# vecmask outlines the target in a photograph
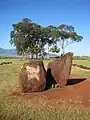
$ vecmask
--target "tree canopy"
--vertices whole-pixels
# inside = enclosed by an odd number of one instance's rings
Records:
[[[29,58],[29,55],[31,55],[32,59],[35,54],[37,59],[39,54],[40,56],[41,54],[42,58],[45,53],[45,49],[44,48],[46,44],[48,45],[48,49],[49,51],[58,53],[61,50],[64,55],[65,49],[65,47],[70,44],[72,43],[81,41],[83,38],[82,36],[78,35],[76,31],[75,31],[73,26],[69,25],[62,24],[57,27],[52,25],[46,26],[48,27],[43,27],[40,25],[31,21],[31,20],[27,18],[23,18],[25,19],[21,19],[23,20],[17,23],[12,25],[13,29],[10,33],[10,43],[15,46],[18,54],[21,55],[25,56],[26,54]]]

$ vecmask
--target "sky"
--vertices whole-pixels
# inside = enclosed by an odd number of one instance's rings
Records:
[[[66,49],[66,52],[70,51],[75,53],[73,54],[76,55],[85,55],[90,56],[90,1],[88,0],[0,0],[0,47],[4,48],[11,49],[14,47],[9,44],[10,37],[10,33],[12,29],[12,24],[14,24],[20,21],[24,18],[28,18],[34,22],[38,23],[43,26],[53,25],[58,26],[63,23],[65,24],[72,25],[74,26],[77,33],[83,36],[83,40],[81,42],[69,45]]]

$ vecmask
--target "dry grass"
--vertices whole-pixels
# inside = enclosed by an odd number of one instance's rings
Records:
[[[69,105],[63,102],[63,105],[59,100],[58,102],[41,98],[41,96],[38,100],[37,97],[34,95],[36,94],[31,94],[31,98],[28,98],[28,96],[22,95],[22,97],[15,97],[9,96],[10,90],[12,90],[12,88],[14,88],[18,87],[18,75],[20,68],[20,67],[24,62],[25,61],[16,60],[12,60],[8,59],[7,61],[12,61],[13,63],[14,64],[0,66],[0,120],[89,120],[90,118],[90,110],[88,109],[81,108],[73,105]],[[72,74],[76,74],[78,75],[83,76],[80,71],[80,70],[73,69],[72,72]],[[82,73],[86,76],[90,74],[87,72]],[[46,67],[49,61],[45,61],[44,62]],[[56,105],[54,108],[53,103],[56,103],[57,107]],[[53,106],[47,106],[51,104]],[[3,60],[1,61],[5,61],[7,60]],[[29,99],[24,99],[27,98]],[[33,96],[35,97],[32,97]]]
[[[90,67],[90,60],[73,60],[73,64],[76,64],[85,66]]]

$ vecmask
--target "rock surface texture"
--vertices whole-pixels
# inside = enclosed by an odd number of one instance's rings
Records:
[[[42,91],[45,89],[46,85],[46,72],[44,67],[43,62],[39,61],[33,61],[35,60],[22,64],[24,65],[21,67],[20,76],[20,84],[22,92],[25,93],[37,92]]]
[[[48,64],[47,71],[47,86],[49,86],[50,87],[53,83],[54,85],[57,84],[60,86],[58,87],[64,87],[67,83],[67,81],[69,77],[71,70],[72,63],[72,59],[73,53],[69,52],[70,53],[67,53],[63,56],[52,62]]]

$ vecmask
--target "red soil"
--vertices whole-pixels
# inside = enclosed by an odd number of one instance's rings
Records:
[[[68,103],[73,103],[77,104],[82,105],[85,107],[89,107],[90,109],[90,80],[88,79],[84,81],[74,85],[65,86],[67,87],[58,90],[52,91],[46,91],[42,93],[40,94],[42,94],[48,98],[49,100],[56,99],[54,100],[58,99],[56,100],[60,99],[62,101],[66,101]]]
[[[54,90],[48,90],[43,92],[35,93],[34,95],[38,97],[39,98],[41,97],[46,98],[51,101],[52,101],[52,104],[54,104],[53,100],[54,102],[54,100],[57,101],[61,101],[61,103],[64,101],[67,103],[73,104],[72,103],[81,105],[87,108],[90,108],[90,80],[88,79],[85,80],[81,82],[81,80],[79,83],[77,82],[75,84],[66,86],[66,87],[60,89]],[[27,98],[29,99],[32,98],[30,93]],[[16,96],[15,92],[14,94],[13,92],[12,95]],[[78,81],[78,79],[73,79],[77,81]],[[17,95],[17,96],[21,96],[19,95],[21,94]],[[72,82],[72,80],[69,81]],[[25,96],[24,97],[25,99]]]

